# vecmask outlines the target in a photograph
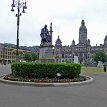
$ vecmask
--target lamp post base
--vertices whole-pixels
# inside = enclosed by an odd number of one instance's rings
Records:
[[[19,62],[19,57],[20,56],[16,55],[16,62]]]

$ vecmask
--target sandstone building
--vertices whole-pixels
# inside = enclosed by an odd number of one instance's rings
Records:
[[[8,64],[12,62],[16,62],[16,45],[12,44],[4,43],[5,44],[0,43],[0,64]],[[19,50],[19,57],[20,61],[24,61],[24,53],[28,52],[32,52],[31,51],[27,49],[29,48],[26,49],[25,47],[24,49],[20,47]]]

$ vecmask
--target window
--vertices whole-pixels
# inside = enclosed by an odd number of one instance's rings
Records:
[[[64,58],[64,52],[62,55],[62,58]]]

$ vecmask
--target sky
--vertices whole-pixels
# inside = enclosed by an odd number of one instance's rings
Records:
[[[37,45],[39,46],[41,42],[41,38],[40,36],[41,30],[44,26],[46,23],[49,29],[51,21],[53,25],[53,45],[54,45],[56,40],[59,36],[62,42],[62,45],[71,45],[73,39],[75,40],[76,44],[78,43],[79,33],[79,28],[81,24],[81,20],[84,19],[88,34],[87,35],[88,39],[90,39],[91,45],[94,46],[97,44],[102,44],[104,43],[104,39],[107,34],[107,0],[26,0],[27,4],[27,9],[25,14],[24,12],[20,18],[20,25],[19,44],[21,46],[33,46]],[[0,0],[0,43],[9,43],[16,44],[17,24],[17,19],[15,16],[17,13],[17,7],[14,8],[16,12],[11,12],[11,8],[12,0]],[[25,0],[21,0],[19,1],[23,1]],[[21,10],[22,12],[22,7]]]

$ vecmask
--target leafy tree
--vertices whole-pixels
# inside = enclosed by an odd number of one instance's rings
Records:
[[[69,60],[65,60],[66,63],[75,63],[73,61]]]
[[[31,53],[31,57],[32,61],[34,61],[38,59],[39,55],[38,53]]]
[[[95,60],[98,64],[98,61],[102,61],[103,63],[107,61],[107,56],[104,52],[98,51],[96,51],[93,55],[93,57],[92,55],[94,62]]]
[[[18,51],[18,52],[20,56],[24,55],[26,53],[21,50]],[[12,50],[12,53],[15,54],[16,54],[16,49]]]
[[[29,53],[25,53],[24,59],[26,59],[24,60],[28,62],[31,61],[31,54]]]
[[[84,61],[83,59],[82,65],[87,67],[88,63],[89,62],[85,59]]]
[[[39,58],[39,54],[38,53],[30,52],[29,53],[25,53],[24,57],[25,61],[27,61],[28,62],[37,60]]]

